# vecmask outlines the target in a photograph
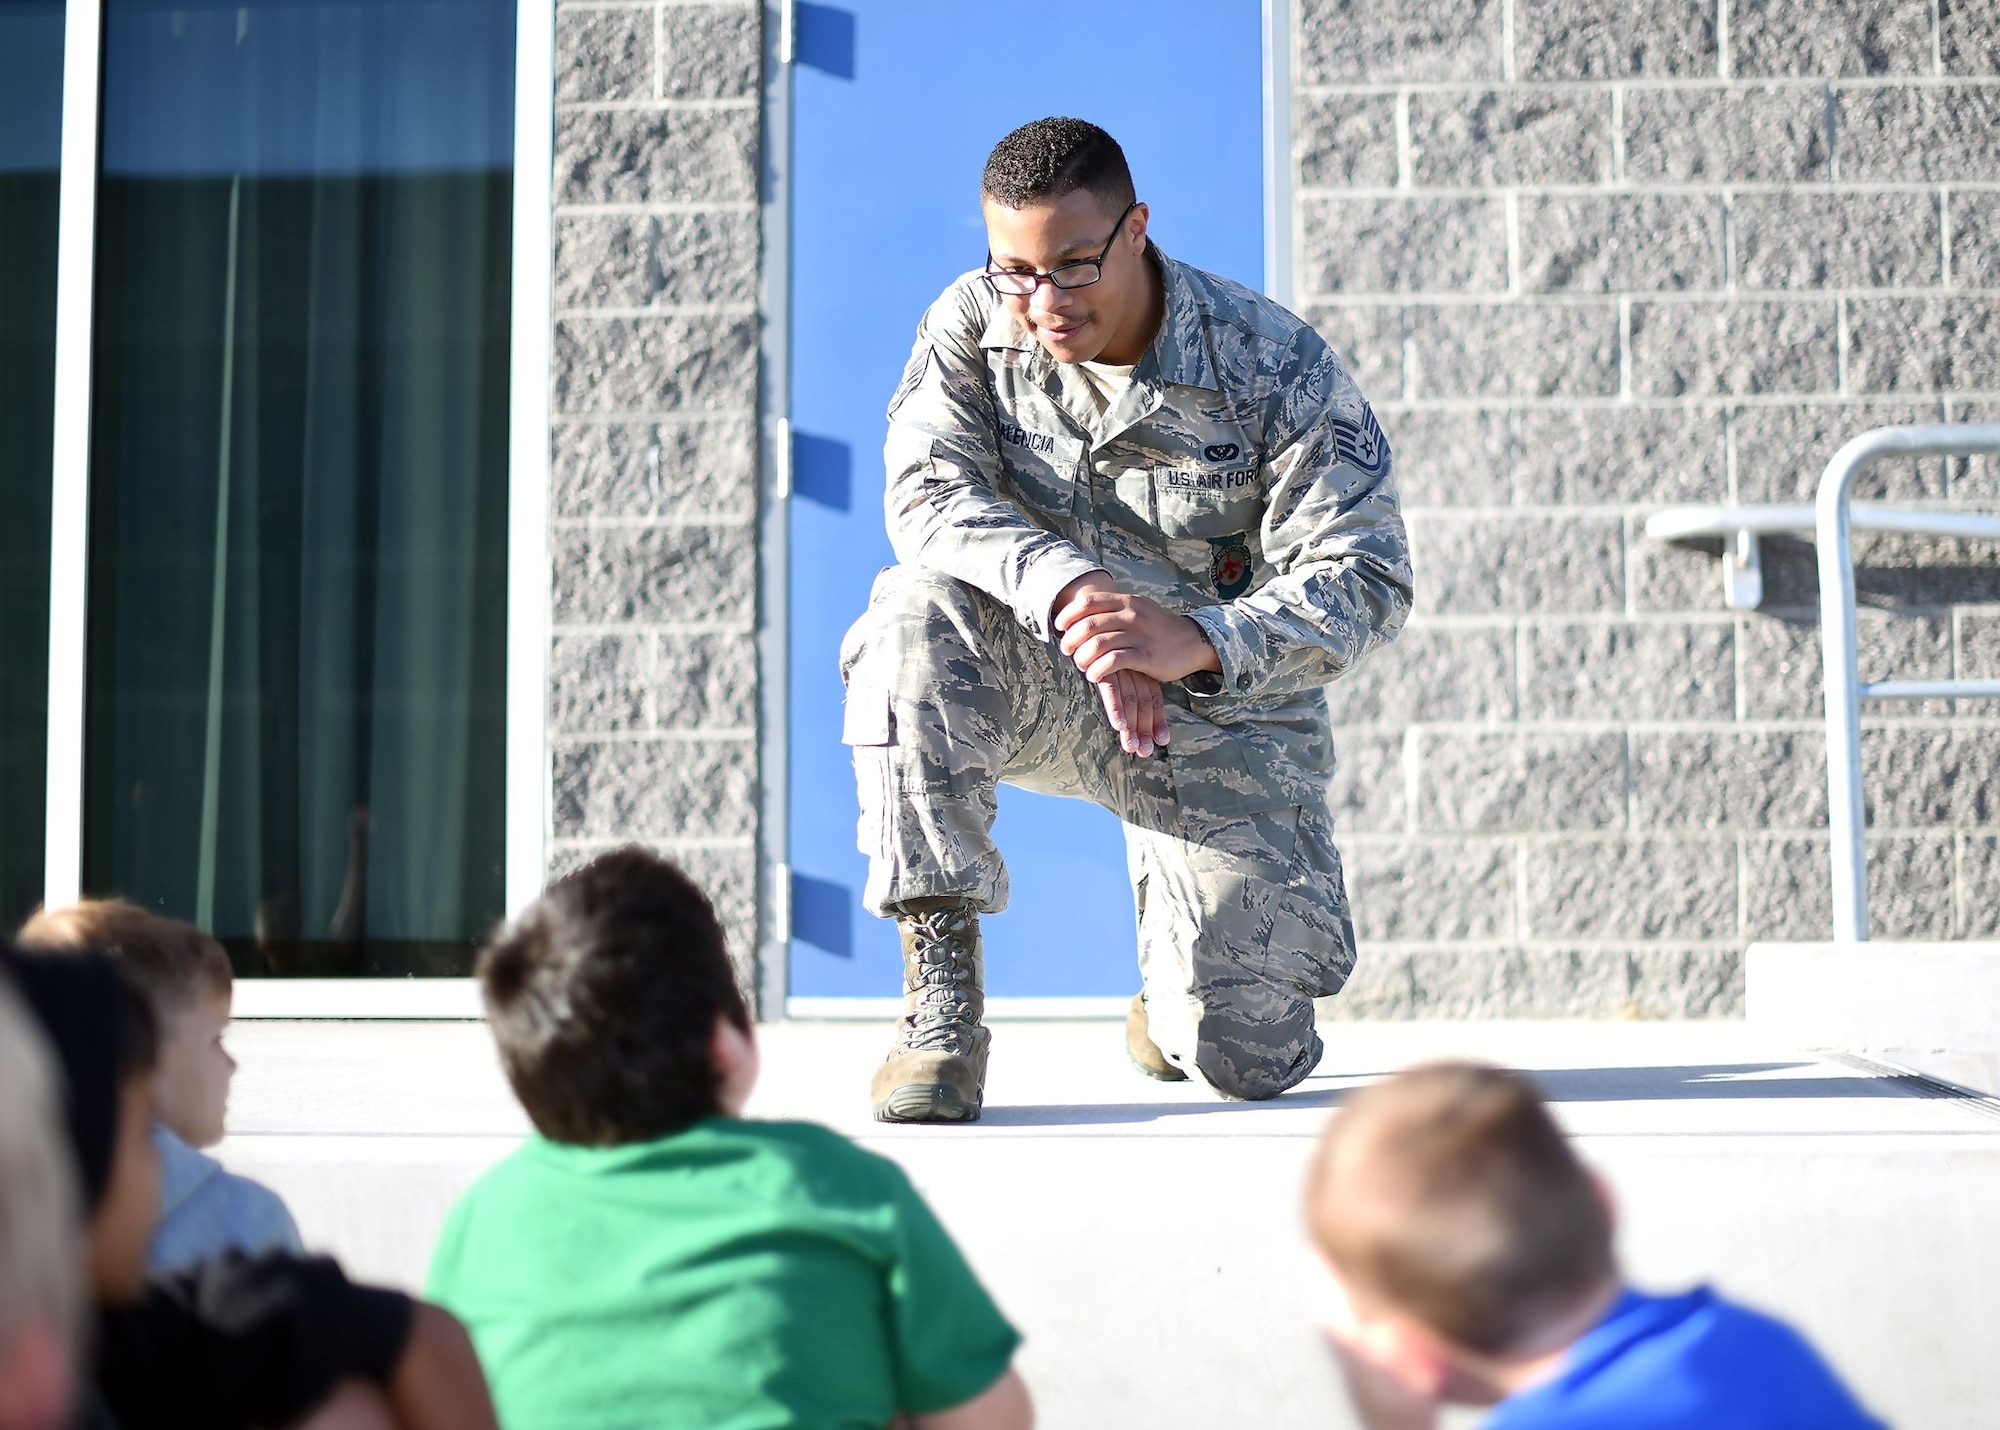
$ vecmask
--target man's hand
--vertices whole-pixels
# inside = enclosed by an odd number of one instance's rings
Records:
[[[1092,572],[1068,584],[1056,599],[1054,625],[1064,633],[1062,648],[1097,687],[1107,715],[1126,752],[1145,757],[1168,743],[1169,731],[1161,682],[1200,669],[1220,669],[1216,656],[1196,622],[1170,613],[1149,599],[1122,595],[1105,572]],[[1162,636],[1185,643],[1191,637],[1200,650],[1176,649],[1164,663],[1150,658]],[[1183,659],[1188,662],[1177,674],[1163,675],[1148,666],[1166,668]],[[1144,665],[1130,653],[1143,641],[1149,655]],[[1132,634],[1141,621],[1144,633]]]
[[[1070,584],[1057,598],[1054,624],[1063,634],[1061,646],[1090,681],[1101,683],[1114,671],[1133,671],[1159,682],[1174,681],[1197,671],[1221,671],[1219,660],[1198,622],[1172,612],[1144,596],[1121,593],[1104,573],[1090,573]]]

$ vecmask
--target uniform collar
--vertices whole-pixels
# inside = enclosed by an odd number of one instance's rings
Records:
[[[1142,380],[1150,377],[1167,384],[1216,389],[1220,387],[1210,360],[1206,310],[1184,264],[1167,257],[1149,238],[1147,252],[1161,274],[1166,298],[1161,328],[1135,370],[1135,378]],[[995,294],[993,309],[979,343],[983,349],[1007,349],[1031,353],[1051,367],[1061,366],[1048,356],[1028,329]]]

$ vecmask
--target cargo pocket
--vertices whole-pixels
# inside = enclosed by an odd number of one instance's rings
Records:
[[[1309,997],[1328,996],[1341,990],[1355,963],[1354,938],[1341,861],[1331,837],[1331,824],[1324,816],[1300,809],[1289,875],[1273,904],[1271,928],[1265,951],[1265,974],[1271,981],[1294,988]]]
[[[895,722],[891,701],[885,692],[851,691],[843,715],[842,743],[851,747],[858,799],[857,849],[892,879],[901,863],[894,824],[897,815],[892,748],[895,743]]]

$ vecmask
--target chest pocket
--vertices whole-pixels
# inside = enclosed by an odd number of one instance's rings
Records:
[[[1196,462],[1181,459],[1155,467],[1152,476],[1155,524],[1169,539],[1202,539],[1256,532],[1263,516],[1262,469],[1256,451],[1235,451],[1235,444],[1219,444],[1204,450],[1220,457]]]
[[[1074,509],[1083,451],[1082,440],[1041,425],[1035,428],[1015,421],[1003,412],[998,421],[999,452],[1005,477],[1013,490],[1006,493],[1029,510],[1067,518]]]

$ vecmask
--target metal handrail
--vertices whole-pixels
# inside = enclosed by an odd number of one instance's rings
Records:
[[[1864,433],[1844,445],[1829,462],[1818,485],[1815,507],[1826,711],[1833,933],[1836,943],[1864,942],[1868,937],[1859,711],[1860,700],[2000,695],[2000,680],[1938,680],[1861,683],[1857,673],[1856,602],[1851,539],[1857,516],[1849,497],[1859,473],[1881,459],[2000,453],[2000,425],[1936,424],[1881,428]],[[1982,537],[2000,536],[1987,525],[1994,518],[1939,512],[1934,523],[1922,520],[1933,514],[1904,511],[1894,529],[1912,534]]]

